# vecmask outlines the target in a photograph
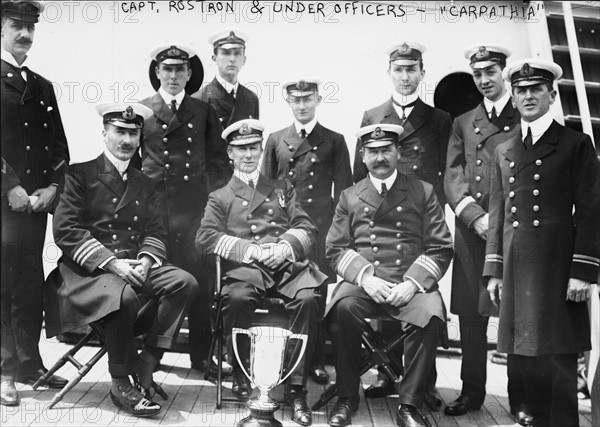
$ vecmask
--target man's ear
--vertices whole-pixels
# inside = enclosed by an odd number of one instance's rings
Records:
[[[365,153],[364,149],[360,149],[359,152],[361,156],[362,160],[363,163],[367,163],[365,161]]]

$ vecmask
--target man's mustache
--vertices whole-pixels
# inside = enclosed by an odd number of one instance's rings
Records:
[[[18,39],[17,40],[16,42],[20,44],[32,44],[32,40],[26,37],[22,37]]]
[[[389,162],[384,160],[385,161],[379,161],[374,163],[373,167],[389,167],[390,165],[390,163]]]

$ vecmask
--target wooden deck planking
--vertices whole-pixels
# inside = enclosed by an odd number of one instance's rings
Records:
[[[224,403],[220,411],[215,409],[216,389],[212,382],[204,381],[202,372],[189,369],[189,358],[187,354],[165,353],[162,365],[163,369],[155,374],[155,379],[163,385],[170,398],[167,402],[157,397],[158,402],[165,406],[159,417],[148,419],[138,419],[116,409],[108,396],[111,381],[107,371],[107,356],[103,358],[74,389],[70,391],[54,409],[50,410],[46,408],[56,391],[47,389],[35,391],[29,386],[17,384],[22,402],[19,408],[1,407],[0,422],[3,426],[60,426],[64,425],[83,426],[150,426],[165,425],[188,426],[233,426],[249,413],[243,404]],[[460,417],[444,416],[443,409],[433,413],[426,408],[422,410],[433,424],[440,427],[463,426],[517,426],[509,413],[506,389],[506,366],[488,363],[487,397],[482,409]],[[397,405],[397,396],[378,399],[365,399],[362,389],[359,410],[353,417],[353,426],[395,426],[395,413]],[[438,354],[436,364],[438,372],[437,386],[445,405],[455,399],[460,391],[460,356],[445,352]],[[43,340],[40,345],[44,359],[49,367],[71,346],[52,340]],[[318,427],[327,426],[327,419],[335,403],[335,398],[323,408],[313,413],[313,426]],[[580,401],[580,422],[582,427],[591,427],[590,399]],[[287,427],[297,426],[291,419],[291,408],[284,405],[275,415]],[[308,388],[310,406],[318,399],[325,387],[309,381]],[[77,371],[69,363],[57,373],[69,379]],[[362,377],[363,387],[368,386],[375,378],[376,372],[373,368]],[[82,360],[94,354],[99,347],[85,347],[79,352]],[[283,399],[283,387],[272,391],[275,398]],[[332,366],[327,366],[333,383],[335,379],[335,372]],[[231,382],[226,382],[225,395],[230,395]]]

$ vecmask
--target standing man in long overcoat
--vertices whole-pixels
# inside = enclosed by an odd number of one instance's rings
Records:
[[[209,301],[210,276],[207,265],[201,262],[195,250],[194,241],[210,192],[224,185],[232,174],[224,145],[220,136],[221,128],[214,110],[207,103],[189,96],[200,87],[203,76],[202,65],[192,48],[182,44],[167,43],[155,47],[151,53],[150,76],[157,93],[141,101],[155,113],[146,121],[141,148],[143,171],[154,180],[161,203],[160,208],[167,226],[169,251],[168,258],[172,263],[195,276],[200,286],[200,293],[197,301],[192,302],[188,316],[190,358],[193,369],[203,369],[211,337]]]
[[[27,55],[33,43],[35,30],[42,7],[41,2],[27,1],[2,1],[0,8],[1,29],[1,112],[2,194],[1,206],[2,226],[1,310],[1,405],[18,406],[20,401],[13,381],[32,384],[46,371],[38,349],[43,317],[43,289],[44,277],[42,256],[48,218],[48,212],[52,211],[57,199],[57,191],[69,162],[69,150],[52,83],[27,67]],[[53,388],[62,388],[67,382],[62,378],[53,375],[46,384]]]
[[[532,58],[516,61],[505,68],[503,76],[512,86],[513,102],[521,115],[521,133],[497,147],[494,157],[495,170],[490,193],[490,222],[483,275],[488,279],[488,290],[493,301],[500,304],[498,350],[513,355],[515,363],[524,379],[526,400],[531,409],[535,425],[579,426],[577,391],[577,354],[590,349],[590,328],[587,302],[591,284],[598,280],[600,256],[600,167],[589,136],[562,126],[553,120],[550,108],[557,96],[552,83],[562,75],[562,69],[553,62]]]
[[[474,83],[484,98],[479,105],[455,119],[448,146],[447,164],[444,185],[447,200],[455,215],[455,248],[450,311],[459,316],[462,358],[461,369],[462,388],[460,396],[446,406],[445,413],[452,416],[458,416],[480,408],[485,400],[487,371],[487,331],[489,316],[497,316],[497,308],[492,304],[482,277],[489,218],[488,212],[490,179],[493,165],[492,159],[495,148],[501,143],[515,136],[520,130],[520,115],[513,105],[502,75],[510,51],[502,45],[487,44],[470,47],[465,52],[465,56],[470,62]],[[523,425],[530,424],[531,418],[523,404],[523,385],[519,375],[509,375],[508,391],[511,411]],[[507,365],[509,372],[513,366],[510,355]]]

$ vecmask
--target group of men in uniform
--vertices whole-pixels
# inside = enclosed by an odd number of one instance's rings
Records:
[[[368,398],[398,393],[398,426],[431,425],[419,409],[424,402],[435,411],[442,403],[435,389],[435,349],[445,335],[446,310],[437,286],[454,256],[451,311],[459,315],[463,359],[461,395],[444,409],[447,415],[459,416],[482,407],[485,396],[488,316],[500,314],[499,350],[508,353],[509,400],[513,414],[522,425],[578,425],[575,356],[591,347],[586,301],[599,269],[600,171],[590,138],[553,122],[549,108],[557,96],[552,84],[563,73],[556,64],[533,58],[506,65],[509,50],[499,45],[476,46],[464,52],[484,101],[452,122],[449,114],[425,104],[419,97],[425,47],[415,42],[396,43],[388,49],[388,73],[394,89],[388,102],[365,112],[357,139],[353,175],[344,137],[318,123],[319,80],[297,80],[284,86],[295,124],[270,135],[264,148],[257,96],[238,82],[238,73],[244,64],[247,35],[231,28],[209,37],[219,74],[199,91],[204,76],[201,62],[191,47],[176,42],[158,46],[151,52],[150,79],[157,92],[140,103],[100,105],[97,110],[103,119],[104,152],[94,160],[68,167],[68,147],[51,84],[24,66],[40,10],[38,2],[2,2],[2,405],[20,404],[14,381],[32,382],[45,373],[38,348],[42,316],[42,248],[48,211],[54,209],[53,237],[64,253],[46,288],[55,307],[45,307],[49,336],[91,323],[101,331],[108,348],[111,397],[116,406],[138,416],[154,416],[163,409],[152,396],[165,393],[151,378],[165,350],[172,348],[185,315],[189,317],[191,367],[205,370],[210,326],[208,317],[209,255],[223,258],[224,329],[249,326],[254,309],[264,297],[280,297],[289,315],[289,330],[308,335],[309,344],[297,371],[289,379],[285,389],[295,423],[309,426],[313,419],[306,400],[306,378],[328,383],[322,351],[327,329],[334,344],[338,399],[328,419],[330,426],[347,426],[358,405],[361,330],[367,317],[382,314],[401,321],[407,335],[399,355],[404,358],[403,379],[394,385],[383,374],[364,392]],[[247,399],[253,388],[233,359],[233,393]],[[456,217],[455,249],[442,210],[447,200]],[[340,275],[342,279],[325,307],[326,286]],[[45,378],[48,386],[61,388],[66,382],[56,375]],[[134,338],[142,333],[144,346],[138,354]],[[55,195],[62,179],[65,183],[59,201]],[[139,311],[144,301],[151,309]]]

